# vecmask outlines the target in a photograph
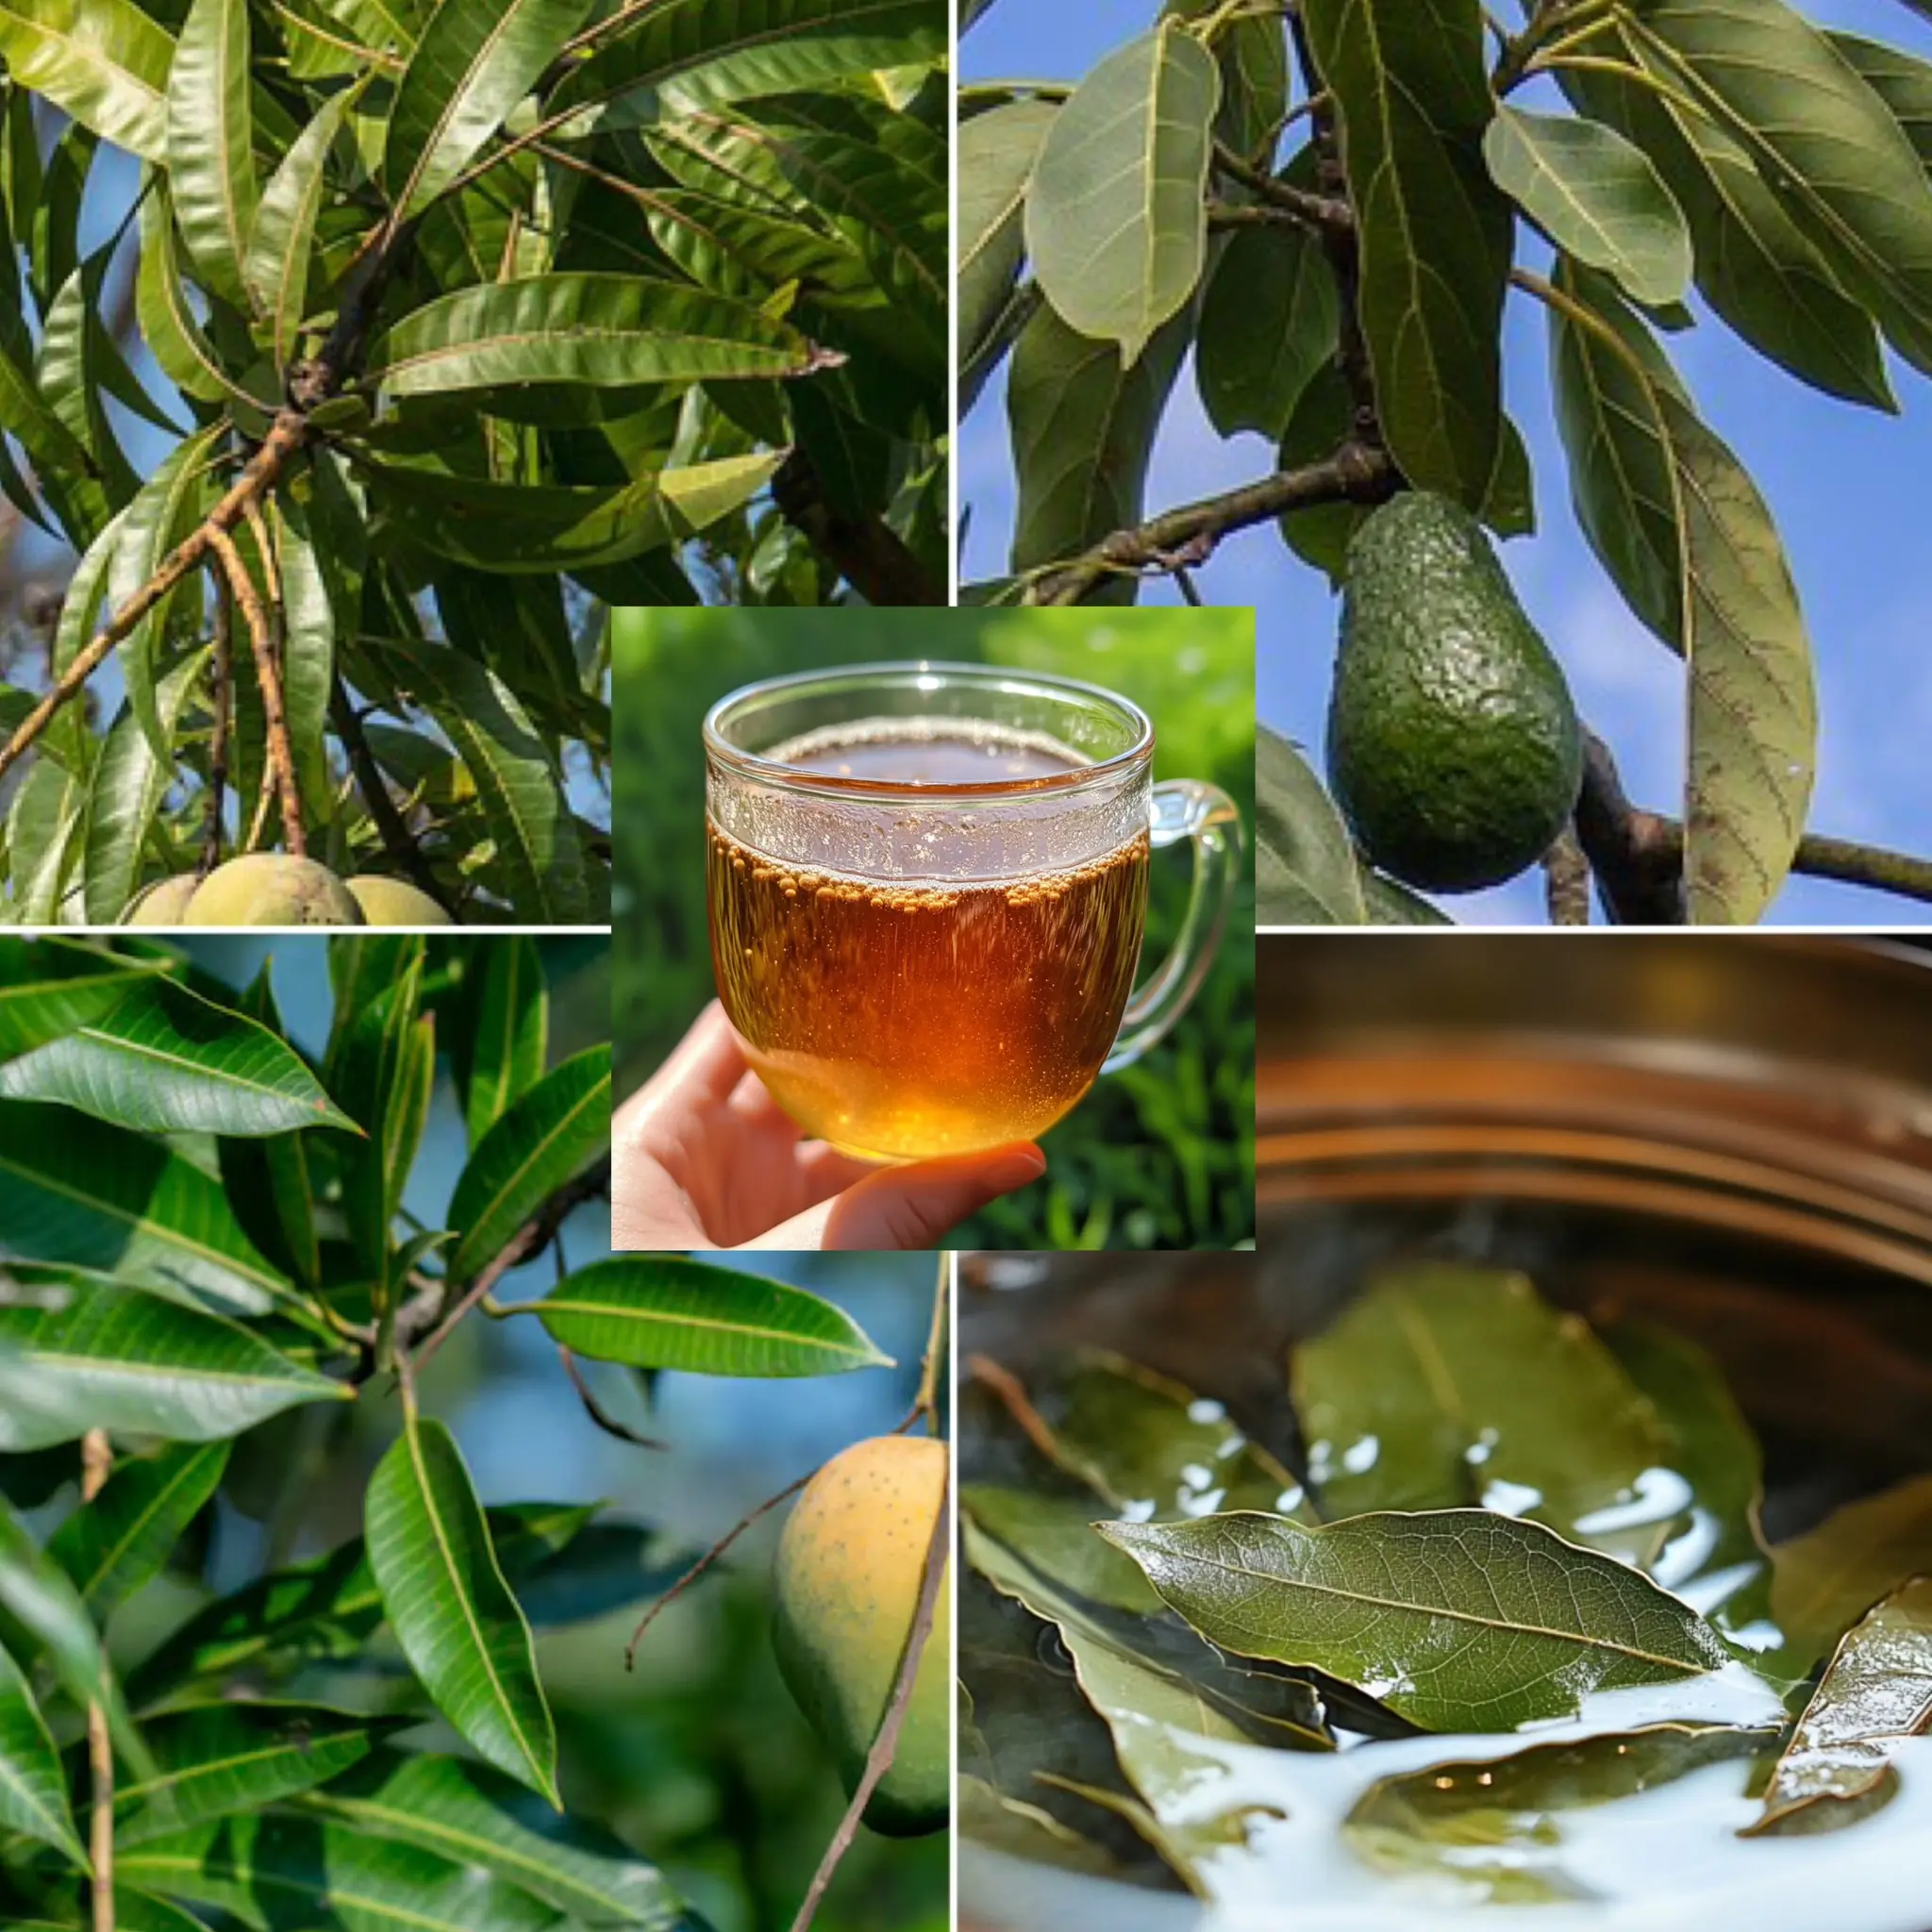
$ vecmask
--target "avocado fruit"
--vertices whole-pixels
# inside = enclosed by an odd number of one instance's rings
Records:
[[[1539,860],[1560,834],[1575,807],[1583,774],[1583,734],[1560,666],[1527,618],[1481,526],[1465,509],[1438,494],[1409,491],[1375,510],[1349,548],[1341,638],[1327,722],[1327,765],[1332,790],[1359,848],[1374,866],[1414,889],[1453,894],[1507,881]]]

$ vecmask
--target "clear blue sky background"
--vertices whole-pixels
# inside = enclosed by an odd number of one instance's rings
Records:
[[[1893,360],[1900,417],[1857,409],[1819,394],[1760,359],[1701,310],[1701,327],[1670,344],[1705,413],[1750,469],[1776,513],[1803,596],[1817,655],[1824,723],[1813,830],[1932,854],[1932,548],[1926,510],[1932,470],[1932,382]],[[1586,717],[1612,742],[1633,796],[1653,807],[1674,808],[1682,786],[1683,695],[1678,662],[1629,615],[1575,527],[1545,378],[1544,317],[1524,297],[1512,299],[1507,355],[1507,400],[1529,442],[1536,471],[1539,534],[1507,545],[1504,558],[1525,604],[1562,659]],[[1321,745],[1337,612],[1325,583],[1264,529],[1232,540],[1199,580],[1211,601],[1257,608],[1257,715],[1306,746]],[[1074,77],[1156,16],[1157,0],[1084,0],[1075,8],[1004,0],[965,38],[963,77]],[[962,574],[969,583],[1005,569],[1013,504],[1003,388],[991,384],[959,439],[961,498],[972,513]],[[1184,371],[1159,446],[1150,486],[1149,508],[1166,508],[1264,474],[1273,454],[1257,436],[1224,443],[1208,425]],[[1815,881],[1793,881],[1773,911],[1778,923],[1879,925],[1932,922],[1932,908]],[[1810,18],[1932,55],[1932,29],[1896,0],[1799,0]],[[1533,877],[1447,904],[1462,921],[1541,921],[1541,884]]]

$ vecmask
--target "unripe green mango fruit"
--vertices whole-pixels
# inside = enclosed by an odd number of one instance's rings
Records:
[[[358,904],[341,879],[315,860],[265,853],[241,856],[213,871],[193,894],[180,922],[183,925],[208,927],[272,925],[359,925],[366,923]]]
[[[183,924],[187,909],[202,883],[195,874],[188,873],[158,881],[138,895],[125,916],[125,924],[133,926],[177,926]]]
[[[777,1556],[774,1643],[782,1674],[802,1712],[831,1752],[848,1794],[855,1792],[887,1709],[917,1607],[925,1556],[944,1494],[948,1450],[939,1440],[893,1436],[861,1441],[832,1459],[806,1485],[786,1525]],[[914,1836],[944,1829],[950,1821],[951,1775],[949,1657],[951,1623],[949,1579],[942,1577],[934,1624],[922,1656],[893,1761],[865,1808],[864,1823],[887,1836]]]
[[[365,922],[370,925],[419,927],[455,924],[450,915],[438,901],[408,881],[385,875],[358,875],[346,880],[347,889],[359,907]]]

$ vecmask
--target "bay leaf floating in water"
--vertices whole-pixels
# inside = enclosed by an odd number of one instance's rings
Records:
[[[1310,1478],[1324,1516],[1480,1506],[1545,1523],[1569,1539],[1643,1564],[1660,1549],[1684,1487],[1668,1479],[1668,1439],[1649,1400],[1581,1317],[1551,1307],[1520,1273],[1430,1262],[1395,1269],[1375,1278],[1326,1330],[1296,1350],[1291,1362],[1294,1399],[1309,1451]],[[1646,1497],[1642,1486],[1654,1476],[1670,1491],[1659,1500]]]
[[[1889,1795],[1896,1778],[1891,1763],[1902,1741],[1932,1728],[1932,1577],[1917,1577],[1883,1600],[1844,1636],[1773,1772],[1762,1814],[1744,1835],[1834,1828],[1868,1814],[1874,1799]]]
[[[1452,1878],[1474,1898],[1496,1904],[1534,1904],[1588,1899],[1595,1894],[1562,1869],[1562,1831],[1551,1814],[1599,1805],[1642,1792],[1715,1762],[1750,1757],[1776,1739],[1777,1729],[1672,1723],[1538,1745],[1504,1757],[1446,1761],[1384,1778],[1365,1790],[1342,1824],[1343,1840],[1357,1856],[1383,1874]]]
[[[1543,1526],[1477,1510],[1367,1514],[1310,1530],[1277,1517],[1241,1513],[1173,1524],[1107,1523],[1102,1531],[1138,1561],[1158,1591],[1209,1641],[1236,1653],[1319,1670],[1361,1689],[1426,1729],[1488,1732],[1574,1714],[1591,1691],[1674,1681],[1719,1668],[1728,1656],[1716,1633],[1685,1605],[1614,1558],[1569,1543]]]
[[[1099,1506],[1093,1501],[1025,1491],[997,1486],[968,1484],[960,1491],[961,1509],[1047,1577],[1091,1600],[1142,1616],[1164,1612],[1166,1607],[1136,1564],[1092,1527]]]
[[[1773,1548],[1772,1611],[1787,1645],[1776,1660],[1792,1677],[1802,1677],[1874,1604],[1906,1579],[1932,1572],[1932,1474],[1925,1474],[1840,1507],[1812,1530]]]

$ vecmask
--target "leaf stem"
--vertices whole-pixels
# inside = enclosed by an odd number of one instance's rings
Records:
[[[949,1312],[955,1257],[948,1251],[941,1251],[929,1331],[914,1408],[915,1415],[924,1417],[933,1436],[941,1433],[938,1390],[950,1341]]]
[[[92,1921],[92,1932],[115,1932],[114,1863],[114,1768],[112,1744],[104,1707],[97,1701],[90,1704],[88,1714],[88,1752],[91,1790],[90,1842]],[[112,1465],[111,1444],[106,1429],[90,1429],[83,1438],[81,1499],[84,1506],[93,1502],[107,1483]]]

